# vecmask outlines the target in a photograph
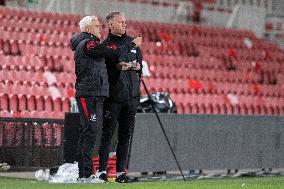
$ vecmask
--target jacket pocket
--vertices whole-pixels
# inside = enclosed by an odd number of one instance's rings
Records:
[[[133,71],[132,73],[131,71],[132,86],[132,97],[135,97],[140,95],[140,87],[139,78],[137,73]]]
[[[126,79],[124,73],[122,73],[121,72],[120,77],[117,82],[116,82],[114,86],[110,86],[111,90],[111,96],[113,100],[120,101],[124,101],[128,99],[129,97],[129,91],[125,82],[127,78]]]

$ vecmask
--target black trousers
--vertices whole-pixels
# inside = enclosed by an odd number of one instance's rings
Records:
[[[93,163],[92,158],[93,148],[96,138],[97,133],[97,129],[102,127],[103,121],[103,109],[105,97],[86,97],[84,98],[76,98],[77,103],[80,115],[80,125],[78,145],[78,152],[77,150],[78,156],[79,178],[86,178],[90,177],[93,173]]]
[[[99,150],[99,171],[106,171],[107,167],[107,163],[110,150],[110,146],[113,134],[117,125],[118,125],[118,137],[116,153],[117,158],[116,169],[117,172],[124,172],[126,168],[129,148],[129,142],[133,132],[135,121],[136,112],[139,102],[140,98],[136,97],[126,102],[121,103],[115,102],[108,102],[108,105],[106,105],[105,120],[103,127],[102,134],[101,142]]]

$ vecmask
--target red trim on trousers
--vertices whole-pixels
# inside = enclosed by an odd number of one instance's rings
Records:
[[[86,99],[84,98],[80,98],[82,105],[83,108],[88,121],[89,122],[90,122],[87,108]]]

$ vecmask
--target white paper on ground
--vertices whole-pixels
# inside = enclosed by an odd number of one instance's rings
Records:
[[[42,170],[42,169],[35,172],[35,178],[40,181],[47,181],[50,183],[78,183],[77,179],[78,177],[78,163],[76,162],[72,164],[70,163],[66,163],[60,166],[57,173],[54,175],[50,175],[49,173],[49,169],[47,170]]]
[[[66,163],[60,166],[58,169],[57,173],[53,175],[50,175],[50,171],[49,169],[43,170],[41,169],[35,172],[35,178],[40,181],[47,181],[50,183],[104,183],[104,181],[99,179],[98,177],[93,175],[91,179],[91,177],[87,179],[77,179],[79,175],[78,164],[77,162],[72,163]]]
[[[79,182],[77,180],[79,173],[78,168],[78,164],[77,162],[72,164],[70,163],[66,163],[60,166],[57,173],[54,175],[50,176],[49,180],[47,181],[50,183],[75,183]]]

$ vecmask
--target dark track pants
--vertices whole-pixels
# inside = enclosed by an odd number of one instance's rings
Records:
[[[103,115],[104,97],[85,97],[83,98],[76,98],[77,103],[80,115],[80,125],[78,145],[78,152],[77,150],[78,156],[79,178],[86,178],[90,177],[93,173],[93,165],[92,158],[93,148],[96,138],[97,133],[97,129],[102,127],[103,119]]]
[[[108,105],[106,105],[105,122],[103,126],[101,144],[100,143],[99,154],[100,158],[99,159],[99,171],[106,171],[107,167],[107,163],[109,154],[111,141],[117,124],[118,124],[118,140],[116,152],[117,159],[116,166],[116,172],[124,172],[126,168],[127,164],[129,147],[130,138],[132,135],[135,123],[136,112],[139,102],[140,98],[138,97],[132,99],[128,102],[121,103],[113,102],[108,102]]]

